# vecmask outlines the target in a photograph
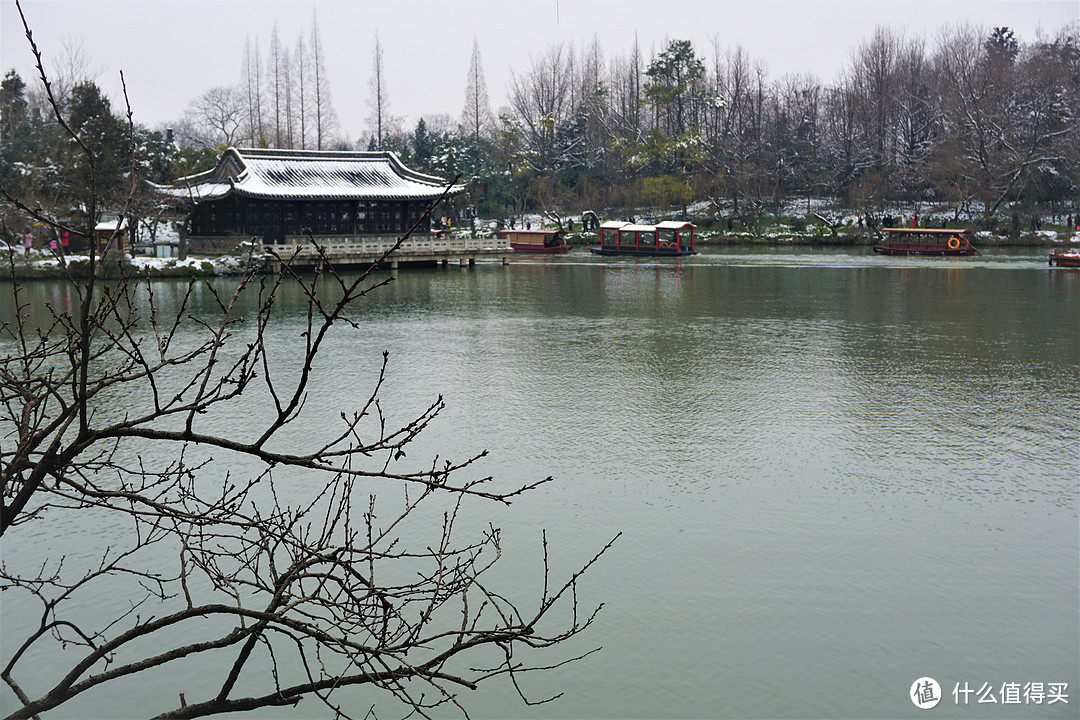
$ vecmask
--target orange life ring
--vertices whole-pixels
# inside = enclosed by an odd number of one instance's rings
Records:
[[[956,250],[960,248],[961,243],[960,239],[956,236],[951,236],[948,241],[948,247],[952,250]]]

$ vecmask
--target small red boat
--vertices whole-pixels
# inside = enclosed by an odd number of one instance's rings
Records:
[[[1059,267],[1080,267],[1080,249],[1074,248],[1066,250],[1055,250],[1049,254],[1049,265],[1056,265]]]
[[[509,240],[509,244],[515,252],[552,254],[568,253],[573,247],[566,244],[562,230],[518,230],[510,229],[499,231],[499,237]]]
[[[893,255],[944,256],[961,256],[981,254],[971,243],[967,236],[970,231],[957,229],[927,228],[887,228],[881,228],[888,236],[886,242],[873,246],[873,251],[878,254]]]

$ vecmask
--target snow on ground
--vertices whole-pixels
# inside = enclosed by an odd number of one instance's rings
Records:
[[[156,271],[183,268],[190,268],[208,270],[207,265],[212,265],[214,274],[235,274],[241,272],[245,266],[246,258],[231,256],[190,256],[182,261],[175,258],[162,258],[140,255],[126,257],[126,261],[141,271],[147,270]],[[29,257],[25,257],[23,248],[17,248],[15,258],[17,264],[40,269],[51,269],[60,268],[61,260],[48,250],[32,249]],[[66,256],[66,262],[88,262],[88,255],[74,253]],[[0,251],[5,251],[4,247],[0,246]]]
[[[163,258],[144,256],[136,256],[128,258],[133,265],[141,270],[146,269],[151,269],[158,270],[166,268],[193,267],[201,267],[203,262],[213,262],[209,258],[190,256],[182,261],[175,258]]]

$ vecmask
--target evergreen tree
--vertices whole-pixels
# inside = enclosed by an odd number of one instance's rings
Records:
[[[432,163],[435,147],[432,136],[427,130],[425,119],[421,117],[412,138],[412,151],[411,156],[412,166],[421,171],[432,172]]]
[[[677,135],[687,131],[690,119],[689,115],[695,95],[695,86],[705,74],[704,63],[698,58],[690,41],[674,40],[669,43],[668,47],[651,62],[646,72],[649,79],[645,89],[646,96],[656,112],[657,124],[670,135]]]
[[[27,102],[25,94],[26,85],[15,70],[11,69],[0,83],[0,142],[4,141],[9,137],[14,134],[16,130],[27,118]]]
[[[35,129],[28,120],[27,105],[25,94],[25,84],[15,70],[10,70],[0,84],[0,185],[13,194],[27,196],[23,181],[26,177],[19,170],[19,166],[38,155],[35,148]]]
[[[72,128],[95,155],[92,168],[83,154],[70,146],[67,153],[68,167],[72,168],[71,178],[73,182],[71,189],[73,199],[82,204],[92,182],[96,182],[100,196],[106,197],[122,189],[125,171],[130,167],[130,150],[123,123],[112,113],[111,104],[94,82],[83,82],[72,88],[68,121]]]
[[[1005,26],[1000,27],[995,27],[991,35],[986,41],[985,46],[987,51],[991,58],[1003,60],[1010,63],[1015,60],[1019,52],[1019,44],[1015,37],[1013,30]]]

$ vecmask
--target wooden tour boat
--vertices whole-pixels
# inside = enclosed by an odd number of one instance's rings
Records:
[[[1065,250],[1054,250],[1049,255],[1049,265],[1056,265],[1059,267],[1080,267],[1080,248],[1072,248]]]
[[[511,247],[515,252],[554,254],[568,253],[573,247],[566,244],[562,230],[522,230],[508,229],[499,231],[499,236],[504,239],[508,239]]]
[[[613,221],[601,224],[598,233],[599,245],[589,247],[590,252],[601,255],[676,256],[697,254],[694,248],[694,230],[696,226],[689,222],[671,221],[664,221],[656,225],[641,225],[624,222]]]
[[[873,251],[880,254],[891,255],[953,256],[981,254],[971,243],[967,236],[969,230],[932,228],[898,228],[886,227],[881,230],[889,234],[884,243],[873,246]]]

